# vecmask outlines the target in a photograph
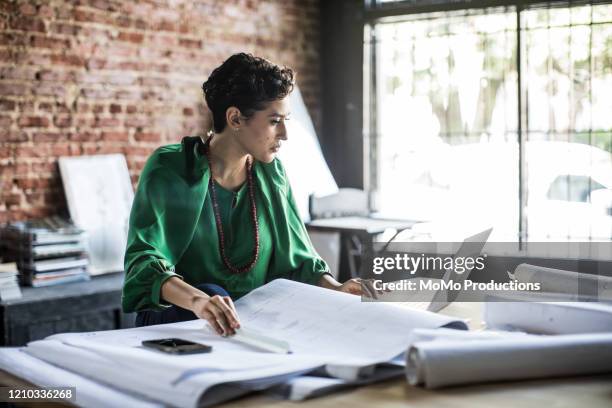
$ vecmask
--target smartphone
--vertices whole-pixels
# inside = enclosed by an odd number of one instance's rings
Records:
[[[212,351],[212,346],[207,345],[176,338],[168,338],[162,339],[141,341],[143,346],[155,349],[166,353],[179,355],[201,353],[208,353]]]

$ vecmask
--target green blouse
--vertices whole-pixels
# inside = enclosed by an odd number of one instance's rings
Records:
[[[212,283],[223,286],[234,300],[276,278],[286,278],[316,285],[324,273],[328,273],[328,267],[314,250],[299,214],[281,162],[277,159],[268,164],[256,162],[253,167],[260,242],[259,256],[256,264],[249,272],[234,275],[225,266],[220,256],[217,230],[208,187],[210,176],[207,159],[198,152],[199,139],[186,138],[179,144],[168,145],[157,149],[148,160],[141,174],[130,215],[128,238],[124,261],[126,273],[122,297],[122,306],[125,313],[144,310],[161,310],[171,306],[160,297],[161,286],[169,277],[178,276],[189,284]],[[242,266],[251,260],[254,247],[253,227],[247,182],[235,193],[215,184],[225,238],[226,253],[233,265]],[[190,139],[192,144],[184,143]]]

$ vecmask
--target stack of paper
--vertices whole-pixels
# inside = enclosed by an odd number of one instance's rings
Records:
[[[80,281],[89,279],[88,267],[89,259],[85,244],[86,235],[84,231],[76,227],[66,220],[56,216],[35,220],[12,222],[0,231],[10,259],[16,259],[22,284],[37,287]]]
[[[140,328],[86,333],[71,333],[52,336],[44,340],[29,343],[24,351],[31,356],[129,394],[148,398],[172,406],[187,407],[211,405],[248,392],[279,386],[287,396],[296,399],[305,398],[333,388],[396,375],[402,372],[395,366],[393,373],[386,368],[404,354],[406,344],[415,328],[452,327],[466,329],[465,323],[442,315],[402,308],[391,304],[362,303],[359,297],[286,280],[276,280],[238,300],[236,306],[243,327],[290,344],[292,354],[269,353],[231,338],[223,338],[214,333],[203,320],[199,320]],[[141,347],[142,340],[176,337],[213,346],[212,353],[183,356],[169,355]],[[321,374],[338,379],[331,383],[320,378]],[[309,372],[311,379],[294,380]]]
[[[0,300],[5,301],[7,300],[18,299],[22,296],[20,288],[18,284],[18,272],[17,268],[16,263],[6,263],[0,264]]]

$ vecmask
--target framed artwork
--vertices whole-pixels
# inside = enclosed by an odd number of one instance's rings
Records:
[[[63,157],[58,160],[69,211],[73,222],[79,227],[86,231],[88,248],[90,256],[90,273],[94,275],[119,271],[123,271],[123,261],[127,238],[129,216],[134,194],[125,157],[121,154],[69,157]]]

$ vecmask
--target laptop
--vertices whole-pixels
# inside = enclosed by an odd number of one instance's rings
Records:
[[[419,301],[404,301],[397,302],[399,305],[409,307],[413,309],[424,310],[435,312],[439,311],[454,301],[458,296],[460,291],[449,290],[441,288],[434,292],[430,300],[422,301],[422,294],[418,294]],[[492,228],[490,228],[465,239],[453,257],[455,258],[476,257],[480,255],[482,250],[490,235]],[[459,282],[463,283],[469,276],[473,268],[466,268],[462,274],[457,274],[451,269],[446,269],[444,274],[440,281],[447,282],[452,279],[455,282]],[[388,294],[384,294],[379,297],[378,301],[391,301],[392,293]]]

